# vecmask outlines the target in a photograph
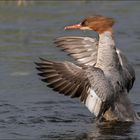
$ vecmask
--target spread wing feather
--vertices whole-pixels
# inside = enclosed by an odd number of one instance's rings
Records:
[[[84,72],[81,67],[77,66],[72,63],[68,62],[55,62],[46,60],[41,58],[41,62],[39,63],[35,63],[38,65],[37,69],[42,72],[38,74],[43,77],[42,81],[47,82],[49,87],[53,88],[53,90],[58,91],[59,91],[60,94],[69,95],[73,98],[76,97],[80,97],[81,101],[82,101],[86,100],[87,92],[88,87],[89,89],[90,84]]]
[[[53,90],[57,91],[61,94],[63,94],[67,96],[71,96],[72,98],[79,97],[81,101],[82,102],[87,106],[89,110],[97,116],[97,118],[101,116],[110,106],[112,101],[113,93],[110,84],[106,79],[104,75],[103,71],[98,68],[92,67],[83,68],[76,65],[70,62],[55,62],[46,60],[41,58],[41,62],[36,63],[37,65],[37,69],[42,72],[38,73],[42,77],[42,81],[47,82],[49,87],[53,88]]]
[[[68,52],[74,59],[76,59],[79,64],[88,65],[88,66],[92,66],[96,63],[97,55],[97,50],[98,40],[97,42],[96,38],[84,37],[70,36],[66,36],[68,37],[61,37],[56,39],[55,42],[57,47],[60,47],[64,49],[64,51]]]

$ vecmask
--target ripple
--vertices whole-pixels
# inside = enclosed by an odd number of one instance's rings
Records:
[[[16,106],[11,104],[6,103],[2,103],[1,105],[0,103],[0,113],[3,114],[11,112],[15,111],[13,112],[22,112],[23,110]]]
[[[70,104],[75,103],[73,101],[69,100],[63,101],[65,100],[61,101],[41,101],[33,103],[36,104],[40,105],[41,103],[41,105],[52,104]]]
[[[40,102],[36,102],[33,104],[41,105],[52,104],[56,104],[58,102],[52,101],[38,101]]]
[[[33,124],[40,124],[45,123],[45,121],[43,117],[36,117],[30,116],[27,118],[28,122],[28,123]]]
[[[57,123],[64,122],[62,123],[67,123],[76,122],[74,120],[70,119],[64,119],[52,116],[50,117],[46,117],[48,121],[48,122]]]

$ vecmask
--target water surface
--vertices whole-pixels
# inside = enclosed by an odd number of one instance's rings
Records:
[[[32,3],[28,3],[24,6],[17,6],[16,2],[0,2],[0,66],[1,64],[0,73],[0,139],[34,139],[69,140],[83,140],[96,139],[94,140],[115,139],[119,140],[122,139],[140,139],[140,123],[130,123],[112,124],[97,126],[94,117],[80,102],[58,94],[46,87],[44,83],[42,83],[36,73],[34,61],[38,61],[38,57],[43,57],[52,60],[71,60],[69,56],[62,52],[53,44],[53,40],[57,37],[69,35],[90,36],[98,36],[90,31],[86,32],[76,30],[64,31],[63,28],[65,25],[69,25],[77,23],[86,16],[90,15],[99,14],[114,17],[116,20],[116,24],[114,28],[115,32],[115,38],[117,46],[123,50],[133,64],[136,71],[136,81],[134,86],[130,93],[130,97],[133,103],[135,109],[138,113],[140,110],[140,85],[140,30],[139,26],[140,16],[140,2],[136,1],[90,1],[86,0],[84,1],[70,1],[66,2],[62,1],[51,1],[47,2],[33,1]]]

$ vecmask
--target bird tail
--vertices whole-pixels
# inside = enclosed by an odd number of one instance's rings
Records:
[[[127,93],[122,93],[117,99],[114,103],[113,107],[109,108],[110,109],[106,111],[104,115],[104,118],[107,120],[125,121],[131,122],[140,120],[140,118],[136,112],[134,110],[132,104],[129,99]]]

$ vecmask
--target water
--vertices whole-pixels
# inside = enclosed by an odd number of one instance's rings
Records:
[[[0,73],[0,139],[34,139],[69,140],[88,140],[95,139],[93,140],[118,139],[127,139],[138,140],[140,136],[140,123],[131,123],[109,124],[100,126],[96,126],[94,117],[83,105],[79,103],[79,100],[75,100],[65,97],[54,92],[42,83],[36,73],[37,73],[34,62],[38,61],[38,57],[42,57],[54,60],[71,60],[65,53],[60,51],[53,43],[54,38],[66,35],[73,35],[90,36],[97,35],[90,31],[86,32],[76,30],[64,31],[63,28],[65,25],[69,25],[77,23],[82,19],[88,15],[101,14],[113,17],[117,20],[116,24],[114,28],[115,32],[117,46],[123,50],[133,64],[136,71],[136,79],[135,84],[131,92],[130,97],[137,112],[140,112],[140,103],[139,105],[140,97],[140,86],[139,88],[140,81],[140,30],[139,26],[140,16],[140,2],[136,1],[89,1],[70,1],[66,2],[62,1],[53,1],[43,2],[35,1],[29,2],[24,6],[17,6],[15,2],[8,2],[0,1],[0,66],[1,64]]]

